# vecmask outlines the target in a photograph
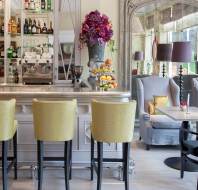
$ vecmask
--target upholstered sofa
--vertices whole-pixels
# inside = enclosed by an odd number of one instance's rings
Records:
[[[161,114],[157,115],[152,115],[148,114],[148,102],[153,100],[153,96],[168,96],[169,104],[173,106],[179,106],[179,88],[176,84],[173,79],[157,77],[158,76],[152,76],[136,80],[137,81],[138,106],[140,126],[140,136],[146,146],[146,149],[149,150],[151,145],[179,145],[179,129],[182,123],[177,122],[166,116]]]
[[[131,78],[131,90],[132,100],[134,100],[138,101],[137,96],[137,79],[140,78],[144,78],[150,76],[148,75],[133,75]],[[139,119],[139,115],[137,114],[139,114],[137,108],[136,111],[136,119]]]
[[[194,106],[198,107],[198,78],[193,78],[192,81],[192,106]]]

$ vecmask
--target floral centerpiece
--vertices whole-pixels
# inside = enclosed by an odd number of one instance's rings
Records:
[[[114,75],[114,71],[112,67],[112,60],[108,59],[102,64],[101,64],[99,68],[95,68],[91,71],[92,75],[94,75],[96,78],[98,85],[102,90],[107,91],[109,89],[113,89],[117,87],[117,83],[115,78]]]
[[[110,41],[113,35],[112,25],[107,15],[101,14],[98,10],[90,12],[85,18],[85,21],[83,22],[80,34],[80,38],[81,48],[85,43],[88,47],[89,53],[89,61],[92,59],[96,59],[96,61],[104,61],[104,51],[106,43]]]

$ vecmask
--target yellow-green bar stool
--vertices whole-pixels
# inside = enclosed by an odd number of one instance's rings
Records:
[[[92,101],[92,114],[91,137],[91,180],[93,180],[93,172],[95,167],[97,175],[97,190],[101,190],[102,178],[103,162],[123,162],[123,178],[125,182],[125,190],[129,190],[129,173],[128,175],[129,167],[129,158],[130,144],[132,140],[133,136],[135,116],[136,110],[136,102],[132,101],[127,103],[115,102],[104,102]],[[123,143],[123,157],[119,159],[120,158],[103,158],[103,143]],[[94,141],[98,142],[97,143],[97,158],[94,158]],[[97,168],[95,162],[98,162]]]
[[[3,190],[8,190],[8,173],[12,167],[13,165],[14,167],[14,178],[17,179],[17,122],[15,119],[15,112],[16,100],[14,99],[7,101],[0,101],[0,140],[2,143],[2,158],[1,156],[2,164],[2,178]],[[9,141],[12,140],[13,138],[13,155],[12,157],[8,157],[8,149]],[[8,163],[8,160],[11,161],[9,165]]]
[[[38,190],[42,190],[43,167],[43,161],[64,161],[65,175],[65,186],[66,190],[69,190],[69,173],[71,170],[71,162],[72,144],[71,142],[73,138],[74,134],[75,127],[76,121],[76,116],[77,102],[76,100],[70,101],[43,101],[33,100],[33,119],[34,125],[35,137],[37,141],[38,173]],[[57,142],[65,142],[64,157],[44,157],[44,141]]]

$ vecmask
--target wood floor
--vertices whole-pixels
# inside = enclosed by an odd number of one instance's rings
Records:
[[[137,140],[133,140],[131,156],[135,161],[135,170],[133,174],[130,179],[130,189],[133,190],[196,190],[196,182],[198,177],[198,173],[190,173],[186,172],[183,181],[179,177],[179,171],[174,170],[167,167],[163,162],[165,158],[179,155],[179,149],[176,147],[153,147],[150,151],[146,151],[143,144]],[[96,179],[94,182],[90,182],[89,179],[90,173],[88,169],[75,169],[73,172],[73,179],[71,182],[71,190],[96,190]],[[44,186],[43,190],[64,190],[64,175],[62,169],[46,169],[44,173]],[[104,169],[104,178],[102,188],[102,190],[124,190],[124,186],[123,183],[110,174],[115,173],[110,169]],[[17,181],[13,181],[10,177],[10,185],[9,183],[10,190],[36,190],[36,185],[37,181],[30,178],[21,178]]]

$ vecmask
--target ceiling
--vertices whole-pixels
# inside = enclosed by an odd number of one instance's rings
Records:
[[[173,6],[174,4],[181,3],[188,5],[192,5],[194,7],[198,8],[198,0],[156,0],[152,3],[146,4],[141,6],[141,7],[136,10],[136,15],[140,16],[143,15],[148,14],[152,12],[154,12],[154,10],[159,9],[157,10],[162,10],[167,8]]]

